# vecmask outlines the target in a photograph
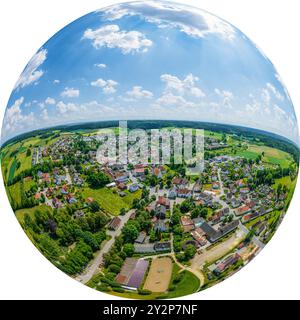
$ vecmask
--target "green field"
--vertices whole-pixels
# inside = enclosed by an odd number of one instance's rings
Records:
[[[16,211],[15,214],[17,218],[20,223],[23,223],[24,219],[24,215],[27,213],[29,216],[33,217],[34,215],[34,213],[37,209],[41,211],[48,211],[51,209],[46,205],[39,205],[41,206],[36,206],[31,208],[21,209]]]
[[[8,195],[10,202],[14,202],[17,206],[20,206],[21,204],[21,184],[22,183],[18,182],[14,184],[8,187],[7,186]]]
[[[134,193],[130,193],[128,192],[126,196],[122,198],[118,194],[113,192],[111,189],[105,188],[97,189],[85,188],[82,193],[82,194],[85,199],[91,197],[100,204],[101,207],[107,212],[113,215],[118,215],[123,207],[127,210],[130,209],[132,202],[134,198],[139,198],[141,194],[141,189]]]
[[[293,161],[293,160],[290,154],[281,150],[262,145],[250,144],[249,144],[247,149],[245,150],[238,150],[235,155],[246,157],[244,158],[251,159],[256,159],[258,155],[262,155],[263,151],[264,152],[264,156],[262,157],[262,161],[266,163],[274,164],[275,165],[279,165],[283,168],[287,168]]]
[[[8,177],[8,181],[10,181],[14,178],[17,167],[17,160],[14,158],[11,163],[9,170]]]

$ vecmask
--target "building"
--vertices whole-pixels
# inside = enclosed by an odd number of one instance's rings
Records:
[[[145,240],[147,235],[146,232],[142,231],[142,233],[141,231],[138,237],[135,241],[135,243],[139,243],[140,244],[144,243]]]
[[[245,205],[244,205],[240,207],[235,210],[235,214],[238,216],[244,215],[245,214],[251,212],[251,210],[249,206]]]
[[[190,190],[186,188],[182,188],[184,189],[178,189],[177,192],[177,197],[182,198],[187,198],[192,196],[190,195],[192,195]]]
[[[205,233],[207,239],[212,243],[216,242],[217,241],[224,236],[229,233],[233,231],[237,228],[239,224],[239,220],[235,220],[233,221],[222,227],[221,227],[217,230],[215,229],[207,223],[205,222],[201,225],[200,229]]]
[[[180,218],[182,226],[183,226],[184,232],[188,232],[194,229],[194,223],[190,217],[186,215],[185,216],[181,216],[181,218]]]
[[[111,230],[112,230],[116,231],[118,228],[121,222],[121,219],[118,217],[114,217],[110,222],[108,225],[108,229]]]
[[[166,207],[166,209],[169,209],[170,207],[170,200],[162,196],[159,196],[157,201],[157,205],[162,205]]]
[[[141,285],[147,270],[148,269],[149,261],[143,259],[127,258],[126,259],[121,269],[120,273],[116,276],[115,281],[120,284],[126,289],[137,290]]]
[[[133,184],[129,186],[129,190],[131,193],[135,192],[139,189],[139,185],[137,184]]]

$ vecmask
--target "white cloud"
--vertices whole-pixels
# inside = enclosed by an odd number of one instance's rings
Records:
[[[284,98],[280,93],[271,83],[267,83],[266,86],[274,95],[278,100],[283,101],[284,99]]]
[[[80,91],[78,89],[70,88],[66,87],[62,93],[61,91],[61,96],[63,97],[74,98],[79,97]]]
[[[157,1],[137,2],[126,3],[113,6],[102,11],[101,11],[105,18],[110,21],[117,20],[125,16],[129,16],[136,15],[148,22],[158,25],[161,28],[177,28],[182,32],[192,37],[201,38],[211,34],[216,35],[222,38],[230,41],[235,38],[235,29],[227,22],[217,17],[199,9],[186,6],[187,5],[180,4],[168,3]]]
[[[205,97],[205,94],[200,88],[196,86],[196,82],[200,79],[199,78],[190,73],[182,80],[177,77],[173,75],[167,74],[162,74],[160,78],[166,85],[165,92],[174,91],[180,94],[184,95],[184,94],[193,96],[198,98],[202,98]]]
[[[99,68],[102,69],[106,68],[107,67],[106,64],[102,63],[97,63],[95,64],[94,65],[94,66]]]
[[[140,86],[134,86],[131,91],[127,91],[127,95],[132,98],[136,99],[140,99],[144,98],[149,99],[153,97],[153,93],[150,91],[142,89],[142,87]]]
[[[43,50],[38,51],[31,59],[25,68],[18,80],[15,86],[15,89],[24,88],[24,87],[36,82],[41,78],[44,73],[44,71],[38,68],[45,62],[47,54],[47,50],[45,49],[41,49]]]
[[[56,79],[54,81],[53,79],[53,84],[59,84],[60,82],[60,80]]]
[[[50,105],[54,105],[56,102],[54,98],[48,97],[47,97],[45,101],[46,104]]]
[[[234,96],[232,92],[227,90],[221,90],[217,88],[216,87],[214,91],[221,100],[221,102],[222,106],[230,108],[232,108],[232,107],[231,103],[234,98]]]
[[[47,109],[43,109],[41,114],[41,118],[45,121],[49,120],[49,117]]]
[[[159,98],[155,101],[160,105],[170,106],[189,107],[193,107],[196,105],[192,102],[190,102],[185,99],[182,96],[178,95],[174,95],[174,94],[170,92],[164,94]]]
[[[21,130],[32,124],[34,118],[32,113],[26,115],[22,113],[21,106],[24,101],[24,97],[20,97],[22,98],[17,99],[12,106],[7,108],[4,119],[4,126],[5,130],[4,134],[7,135],[12,132],[16,132],[17,130]]]
[[[106,94],[112,94],[116,92],[116,88],[115,88],[118,84],[116,81],[112,80],[104,80],[100,78],[95,81],[91,82],[91,84],[92,86],[102,88],[103,93]]]
[[[87,29],[84,33],[83,38],[86,39],[92,40],[93,46],[97,49],[101,47],[114,48],[120,48],[123,54],[127,54],[141,51],[146,53],[147,49],[153,45],[152,41],[146,38],[145,35],[138,31],[128,31],[120,30],[119,25],[106,25],[95,30]]]
[[[65,103],[61,101],[59,101],[56,106],[59,113],[61,114],[65,114],[71,112],[77,112],[79,109],[79,107],[73,103]]]

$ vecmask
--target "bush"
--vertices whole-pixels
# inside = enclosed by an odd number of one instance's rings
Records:
[[[175,291],[176,287],[175,285],[170,285],[168,289],[168,291]]]
[[[148,295],[152,294],[152,291],[144,289],[138,289],[138,293],[141,295]]]
[[[110,264],[112,265],[109,265],[108,270],[111,272],[116,274],[120,272],[121,269],[118,265],[114,264]]]
[[[112,290],[116,292],[123,293],[126,291],[122,288],[120,287],[112,287]]]
[[[183,278],[184,274],[181,272],[182,273],[178,273],[175,277],[173,281],[173,283],[179,283]]]

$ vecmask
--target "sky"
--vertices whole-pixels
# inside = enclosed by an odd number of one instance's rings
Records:
[[[299,135],[297,121],[292,103],[286,89],[273,65],[260,49],[240,31],[220,18],[196,8],[170,2],[148,1],[125,3],[108,7],[91,13],[76,20],[58,32],[40,48],[28,63],[15,85],[7,106],[2,127],[2,143],[19,134],[37,129],[72,123],[107,120],[156,119],[193,120],[239,125],[260,129],[279,134],[299,144]]]

